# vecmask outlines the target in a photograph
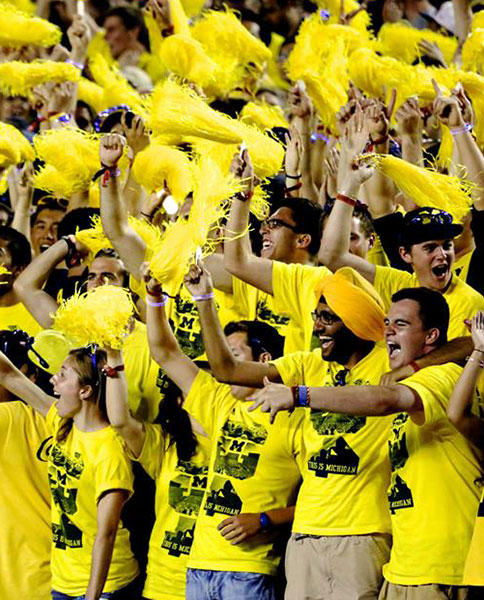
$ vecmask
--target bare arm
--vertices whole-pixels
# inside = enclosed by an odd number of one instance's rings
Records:
[[[227,518],[218,525],[218,529],[224,538],[233,545],[237,545],[262,531],[261,520],[261,513],[243,513],[235,516]],[[290,507],[278,508],[265,512],[271,523],[271,528],[280,526],[292,523],[294,519],[295,505]]]
[[[148,339],[151,356],[181,390],[184,396],[188,394],[197,375],[199,370],[195,363],[182,352],[170,326],[163,304],[164,300],[161,291],[161,286],[152,278],[147,285],[147,325]]]
[[[484,356],[484,313],[479,311],[472,321],[472,334],[474,349],[451,395],[447,409],[447,413],[450,420],[463,435],[477,447],[484,450],[484,420],[471,413],[472,402],[475,396],[475,391],[481,375]]]
[[[128,402],[128,392],[125,371],[118,371],[115,377],[106,377],[106,405],[108,418],[111,424],[121,436],[134,456],[138,457],[142,450],[145,438],[145,431],[142,423],[134,418],[130,412]],[[115,367],[121,365],[123,361],[122,351],[107,350],[108,366]]]
[[[1,351],[0,354],[0,384],[8,390],[15,396],[23,400],[43,416],[45,417],[55,399],[46,394],[29,379],[18,369],[13,364]]]
[[[56,312],[58,307],[57,302],[47,293],[42,289],[50,274],[55,268],[60,263],[67,257],[68,251],[67,243],[61,239],[34,259],[21,273],[16,280],[14,284],[14,289],[20,299],[39,324],[44,328],[48,328],[52,326],[53,322],[52,314]]]
[[[197,300],[197,305],[205,350],[214,376],[217,380],[227,383],[234,383],[248,386],[259,387],[263,385],[264,377],[268,377],[271,381],[281,381],[276,368],[268,363],[245,361],[236,358],[230,348],[221,327],[214,301],[213,299]],[[199,265],[193,265],[184,281],[192,295],[197,296],[210,294],[213,290],[212,284],[209,273]]]
[[[33,172],[33,165],[30,163],[26,163],[16,178],[16,183],[17,201],[15,205],[13,221],[11,227],[24,234],[26,238],[30,241],[30,235],[31,231],[30,224],[30,212],[33,194],[32,178]]]
[[[137,279],[141,280],[141,268],[146,252],[146,244],[128,224],[127,213],[121,193],[119,177],[111,176],[105,185],[100,184],[100,196],[101,218],[104,231],[118,253],[130,273]],[[122,155],[126,141],[120,134],[107,134],[101,138],[100,147],[100,159],[102,164],[112,168],[116,167]]]
[[[232,204],[226,228],[226,234],[228,239],[224,247],[224,259],[226,269],[233,275],[267,293],[272,294],[272,261],[255,256],[251,251],[248,233],[241,238],[241,234],[247,230],[250,207],[249,200],[245,201],[235,198]],[[247,181],[246,192],[250,193],[253,189],[253,170],[247,150],[243,150],[242,156],[235,155],[231,168],[232,172],[241,179]]]
[[[118,490],[107,491],[100,499],[97,506],[97,531],[92,550],[90,579],[85,597],[88,600],[98,600],[102,593],[109,570],[122,508],[129,496],[128,490]]]

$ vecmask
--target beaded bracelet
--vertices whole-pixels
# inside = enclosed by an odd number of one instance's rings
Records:
[[[84,64],[82,63],[77,62],[70,59],[66,59],[65,62],[69,64],[71,64],[77,68],[81,71],[83,71],[84,67]]]
[[[194,295],[192,296],[193,300],[197,301],[202,301],[209,300],[215,298],[215,295],[213,291],[206,294],[196,295]]]
[[[464,133],[473,131],[472,130],[472,126],[469,122],[462,127],[458,128],[451,128],[449,132],[453,135],[458,135]]]
[[[168,298],[164,293],[162,296],[163,300],[159,302],[155,302],[151,301],[147,296],[146,301],[145,299],[147,305],[153,307],[163,307],[167,304],[168,300]]]

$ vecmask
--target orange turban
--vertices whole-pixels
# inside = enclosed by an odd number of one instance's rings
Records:
[[[343,267],[331,275],[325,276],[317,286],[315,290],[318,299],[323,295],[330,309],[341,318],[345,326],[349,329],[358,337],[365,340],[377,342],[384,338],[384,322],[385,314],[382,301],[375,289],[356,271],[348,267]]]

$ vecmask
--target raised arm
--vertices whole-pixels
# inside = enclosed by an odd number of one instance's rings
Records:
[[[170,326],[165,310],[167,297],[163,295],[160,284],[155,279],[150,279],[147,283],[147,296],[146,300],[147,308],[147,322],[148,340],[151,354],[156,363],[164,370],[167,375],[181,390],[184,396],[188,394],[197,375],[199,369],[192,360],[182,352]]]
[[[115,377],[106,377],[106,401],[107,415],[111,424],[118,432],[124,440],[130,450],[135,457],[139,456],[143,447],[145,436],[145,431],[142,423],[133,417],[130,412],[128,402],[128,389],[124,370],[117,370]],[[123,364],[123,359],[122,352],[117,350],[107,349],[107,359],[109,367],[116,368]]]
[[[480,310],[472,320],[472,339],[474,348],[469,357],[466,365],[451,395],[447,409],[448,418],[462,434],[477,447],[484,451],[484,420],[471,413],[472,404],[484,364],[484,313]]]
[[[141,280],[141,268],[146,252],[146,244],[128,224],[127,213],[122,196],[122,192],[119,177],[116,173],[117,165],[123,153],[126,142],[125,138],[118,134],[107,134],[102,137],[100,143],[100,158],[101,166],[108,167],[112,174],[105,183],[101,177],[100,190],[100,202],[102,226],[105,233],[120,256],[127,269],[137,280]]]
[[[361,163],[356,163],[355,159],[363,150],[366,144],[367,138],[362,111],[358,108],[346,124],[345,145],[339,164],[339,194],[325,226],[319,255],[319,260],[333,271],[345,266],[351,266],[373,284],[375,273],[375,267],[365,259],[350,253],[350,246],[351,224],[355,200],[358,195],[361,184],[371,176],[373,171]]]
[[[226,228],[227,241],[224,246],[224,260],[226,269],[234,276],[267,293],[272,294],[272,261],[254,255],[251,250],[248,232],[242,236],[243,233],[247,231],[250,208],[250,199],[254,186],[254,173],[248,152],[246,148],[241,154],[235,156],[231,166],[232,173],[244,182],[244,191],[233,200]]]
[[[55,399],[45,393],[29,379],[0,351],[0,385],[4,387],[15,396],[23,400],[43,416],[45,417]]]
[[[221,382],[230,383],[254,387],[262,387],[265,376],[272,381],[281,381],[276,368],[268,363],[245,361],[239,359],[232,353],[224,334],[218,316],[213,295],[213,287],[210,275],[201,264],[191,266],[189,273],[185,279],[185,283],[197,304],[204,345],[210,366],[214,377]]]
[[[49,276],[56,266],[65,260],[71,255],[73,258],[87,255],[87,250],[80,243],[76,241],[74,236],[68,236],[71,242],[61,239],[38,256],[23,270],[14,283],[14,289],[20,299],[39,324],[44,328],[50,328],[53,323],[53,315],[57,310],[57,302],[47,293],[42,289]]]

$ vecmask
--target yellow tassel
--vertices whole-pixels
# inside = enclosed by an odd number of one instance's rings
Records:
[[[249,125],[254,125],[263,131],[277,127],[288,128],[288,123],[281,108],[278,106],[270,105],[265,102],[248,102],[243,108],[240,114],[240,120]]]
[[[155,20],[149,12],[145,12],[143,17],[145,25],[148,31],[149,40],[150,44],[150,49],[152,54],[158,57],[160,55],[161,47],[164,41],[159,27]]]
[[[79,345],[96,344],[102,348],[122,349],[125,336],[129,333],[131,321],[135,308],[129,290],[111,285],[105,285],[84,293],[76,293],[60,305],[54,316],[53,329],[59,331]]]
[[[157,133],[178,136],[189,136],[200,137],[224,143],[242,143],[242,138],[234,127],[234,120],[210,108],[202,98],[186,85],[180,85],[172,80],[168,80],[155,87],[152,98],[151,113],[148,120],[148,126]]]
[[[449,128],[445,125],[441,125],[441,142],[439,150],[437,157],[437,165],[442,169],[448,169],[451,163],[453,150],[453,140],[452,135]]]
[[[0,64],[0,91],[5,94],[10,95],[19,95],[26,96],[32,88],[43,83],[50,82],[78,81],[80,77],[79,70],[71,64],[67,63],[61,63],[48,60],[36,60],[29,63],[25,63],[18,61],[12,61]]]
[[[81,76],[78,86],[78,99],[85,102],[94,109],[96,113],[100,112],[104,109],[109,107],[104,104],[104,91],[102,87],[95,83]]]
[[[383,54],[403,61],[407,63],[412,64],[421,54],[418,47],[419,41],[426,40],[432,43],[437,43],[444,56],[447,63],[450,63],[457,49],[458,40],[454,37],[446,36],[440,33],[434,32],[427,29],[423,30],[419,30],[401,23],[385,23],[379,31],[378,36],[377,50]]]
[[[240,190],[240,184],[229,175],[225,175],[214,161],[207,156],[198,158],[193,167],[194,193],[193,201],[188,220],[178,219],[175,223],[168,226],[159,243],[154,247],[149,266],[151,272],[156,279],[162,283],[166,292],[171,295],[178,294],[185,274],[194,258],[198,246],[206,253],[213,252],[214,242],[209,241],[209,235],[212,230],[217,227],[220,221],[228,213],[228,199]]]
[[[474,31],[477,29],[483,29],[484,27],[484,11],[480,11],[475,13],[474,14],[472,20],[472,31]]]
[[[480,29],[474,29],[466,39],[462,48],[462,66],[464,70],[475,71],[482,74],[484,62],[484,28]]]
[[[99,142],[96,136],[90,135],[78,129],[67,128],[49,130],[34,137],[34,144],[38,157],[46,163],[39,173],[34,176],[35,185],[48,185],[48,177],[56,174],[50,169],[46,172],[47,167],[54,168],[61,177],[62,183],[68,186],[62,189],[68,198],[74,191],[83,191],[88,189],[93,176],[99,168]]]
[[[460,72],[459,79],[471,100],[475,117],[475,123],[474,132],[477,142],[481,148],[484,146],[484,77],[472,72]]]
[[[6,123],[0,122],[0,165],[3,169],[8,165],[15,165],[25,161],[33,161],[35,158],[35,153],[33,148],[25,136],[15,127]]]
[[[375,156],[376,166],[379,171],[389,177],[402,192],[409,197],[419,206],[427,206],[445,210],[451,214],[458,223],[468,214],[472,203],[471,192],[473,186],[464,180],[454,176],[441,174],[430,169],[416,166],[401,159],[388,155]]]
[[[89,207],[96,208],[100,208],[100,190],[98,185],[94,182],[90,185],[89,190],[89,194],[88,199],[89,203]]]
[[[177,202],[181,204],[192,189],[192,178],[190,161],[186,153],[174,148],[157,143],[155,138],[149,146],[137,154],[133,166],[133,174],[137,182],[149,193],[160,190],[166,185]]]
[[[261,180],[277,174],[282,167],[285,154],[285,150],[282,144],[270,136],[261,132],[255,127],[246,124],[241,122],[235,122],[237,130],[246,145],[249,152],[255,173]]]
[[[340,22],[340,14],[341,0],[318,0],[318,6],[326,9],[331,13],[327,22],[329,24],[335,24]],[[370,26],[370,17],[367,11],[360,11],[350,22],[350,26],[364,33]],[[344,0],[344,11],[346,15],[360,7],[359,3],[354,0]]]
[[[110,47],[105,38],[105,33],[102,29],[94,35],[89,43],[88,47],[87,54],[89,61],[93,60],[96,56],[102,56],[109,65],[117,64],[111,53]]]
[[[96,83],[103,87],[103,102],[104,106],[109,107],[123,104],[127,104],[135,113],[145,116],[146,112],[145,108],[146,104],[140,95],[128,82],[114,65],[110,66],[102,55],[96,55],[90,62],[90,69]]]
[[[168,36],[161,48],[160,57],[166,68],[173,73],[194,83],[204,88],[214,82],[215,76],[218,68],[216,63],[211,59],[205,51],[201,43],[191,37],[179,35]]]
[[[26,15],[34,16],[36,11],[36,4],[28,0],[7,0],[8,3],[14,6],[23,13],[28,14]]]
[[[185,13],[188,18],[199,16],[205,5],[205,0],[180,0]]]
[[[8,189],[8,177],[10,170],[10,168],[9,168],[3,172],[0,176],[0,194],[5,194]]]
[[[0,46],[9,47],[20,47],[28,45],[51,46],[60,43],[62,32],[57,26],[44,19],[37,17],[30,16],[18,9],[9,2],[0,2]]]
[[[69,200],[73,192],[72,183],[66,176],[51,165],[46,165],[34,174],[33,180],[35,187],[48,193],[58,199],[64,199]]]

